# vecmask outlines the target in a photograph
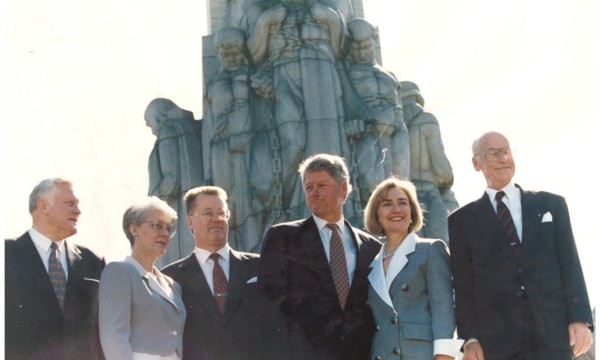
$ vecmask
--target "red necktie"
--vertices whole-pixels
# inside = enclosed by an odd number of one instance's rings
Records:
[[[333,231],[330,240],[330,266],[335,286],[341,307],[344,310],[346,303],[350,289],[348,272],[344,249],[338,226],[333,223],[328,223],[326,226]]]
[[[63,268],[60,262],[57,258],[57,251],[58,247],[56,243],[52,241],[51,248],[51,252],[49,258],[49,263],[48,273],[57,298],[59,302],[62,311],[64,307],[64,301],[66,289],[66,276]]]
[[[497,204],[497,216],[499,220],[501,225],[505,232],[515,255],[520,254],[521,246],[516,230],[511,214],[508,208],[502,199],[505,195],[504,191],[500,191],[496,193],[495,197]]]
[[[213,253],[208,257],[213,260],[214,264],[213,271],[213,282],[214,296],[218,305],[221,314],[223,314],[225,310],[225,306],[227,297],[227,279],[223,270],[218,261],[220,256],[218,253]]]

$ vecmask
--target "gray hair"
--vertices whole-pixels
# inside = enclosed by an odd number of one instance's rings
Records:
[[[169,206],[166,202],[153,195],[135,203],[128,208],[123,215],[122,225],[125,235],[133,247],[134,242],[134,238],[129,229],[131,225],[139,226],[146,220],[149,213],[156,210],[160,211],[170,218],[170,224],[174,224],[178,218],[176,211]]]
[[[32,214],[36,210],[38,201],[41,199],[46,199],[52,206],[54,203],[54,194],[58,186],[59,185],[64,184],[72,186],[72,182],[59,177],[53,178],[45,179],[35,186],[30,194],[29,199],[29,213]]]
[[[301,163],[298,170],[301,177],[302,184],[304,184],[305,178],[307,173],[317,171],[324,170],[339,184],[346,182],[348,185],[347,197],[351,192],[353,187],[350,183],[350,179],[349,172],[344,159],[340,156],[327,154],[318,154],[308,158]]]
[[[474,141],[472,145],[472,152],[473,156],[478,155],[478,153],[480,149],[481,143],[489,137],[493,135],[497,135],[501,136],[507,140],[508,143],[508,139],[502,133],[495,131],[488,131],[476,139]]]

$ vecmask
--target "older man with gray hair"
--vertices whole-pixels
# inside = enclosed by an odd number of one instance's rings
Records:
[[[17,239],[5,240],[5,359],[103,359],[102,352],[99,346],[98,327],[98,295],[100,274],[105,264],[105,260],[83,246],[74,244],[66,239],[75,234],[80,211],[79,200],[74,194],[71,181],[58,178],[44,180],[34,187],[29,199],[29,210],[32,216],[32,227]]]

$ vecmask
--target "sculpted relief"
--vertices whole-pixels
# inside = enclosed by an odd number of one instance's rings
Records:
[[[229,0],[224,26],[205,38],[203,119],[196,139],[201,139],[193,155],[184,159],[173,151],[168,166],[179,167],[178,172],[196,172],[200,183],[220,186],[230,195],[229,204],[231,211],[229,242],[233,247],[242,250],[259,252],[264,232],[275,223],[308,215],[297,170],[301,161],[316,153],[330,153],[344,157],[350,169],[354,190],[346,201],[344,211],[346,219],[360,226],[364,207],[375,185],[391,175],[415,181],[428,213],[425,235],[447,239],[445,216],[456,204],[451,189],[453,178],[450,164],[445,156],[438,124],[433,115],[423,112],[423,100],[417,85],[402,81],[379,65],[379,41],[377,27],[361,18],[354,1],[268,0],[254,2]],[[158,166],[151,155],[150,184],[159,183],[162,172],[151,170]],[[179,193],[164,191],[163,196],[175,196],[180,202],[183,189],[179,184]],[[197,170],[182,170],[193,166]]]

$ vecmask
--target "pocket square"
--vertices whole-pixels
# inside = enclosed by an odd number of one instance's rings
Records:
[[[550,212],[546,212],[543,216],[542,219],[542,223],[545,222],[552,222],[553,220],[552,214]]]
[[[94,282],[96,283],[100,283],[100,280],[91,278],[84,277],[83,280],[88,281]]]
[[[247,281],[247,284],[254,283],[258,282],[257,281],[257,277],[256,276],[252,278]]]

